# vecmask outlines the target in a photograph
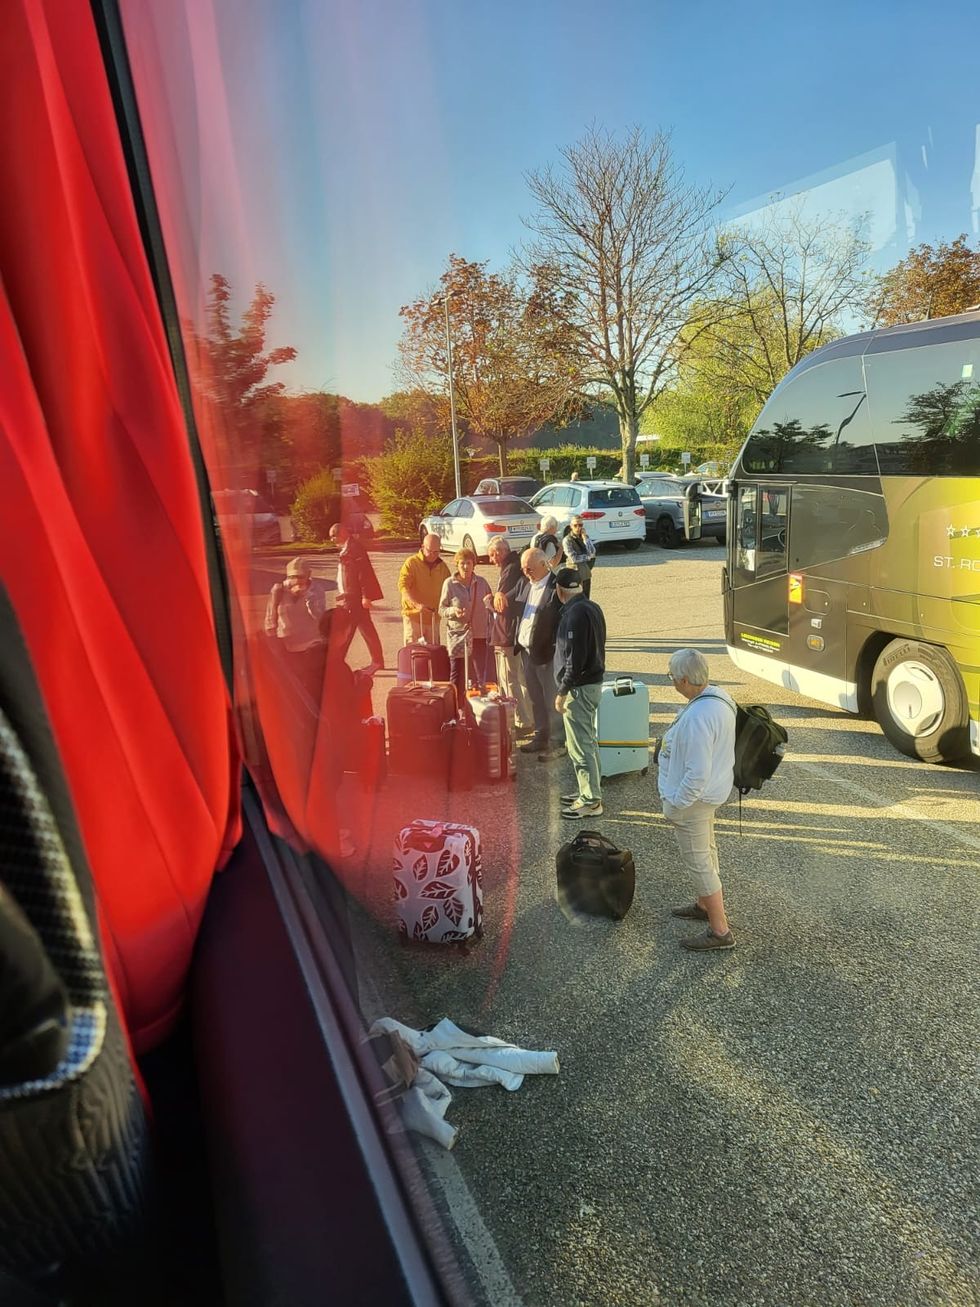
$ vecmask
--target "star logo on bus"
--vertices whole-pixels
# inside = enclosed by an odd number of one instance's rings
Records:
[[[980,537],[980,526],[972,528],[968,526],[957,528],[950,524],[947,527],[947,539],[964,538],[968,538],[972,536],[976,536]]]

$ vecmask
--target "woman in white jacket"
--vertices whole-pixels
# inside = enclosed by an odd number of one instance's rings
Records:
[[[683,865],[693,879],[696,902],[672,909],[674,916],[708,923],[707,933],[680,941],[683,947],[696,951],[731,949],[736,945],[725,912],[714,827],[716,808],[729,798],[733,785],[736,705],[723,689],[709,684],[706,658],[693,649],[676,650],[669,661],[669,674],[676,690],[688,702],[665,733],[660,749],[658,786],[666,820],[672,826]]]

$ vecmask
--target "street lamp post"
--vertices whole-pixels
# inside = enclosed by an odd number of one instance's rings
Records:
[[[461,484],[459,450],[456,420],[453,375],[453,357],[449,310],[449,300],[454,291],[447,291],[443,298],[445,310],[445,322],[448,362],[448,373],[454,472],[455,484],[455,494],[457,499],[461,497]]]

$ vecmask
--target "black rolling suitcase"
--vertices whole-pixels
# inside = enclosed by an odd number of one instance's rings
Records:
[[[449,683],[417,684],[394,688],[389,692],[386,709],[388,733],[388,766],[392,773],[443,777],[447,775],[449,747],[447,728],[457,720],[456,691]]]
[[[572,912],[605,916],[617,920],[624,918],[632,903],[635,890],[635,868],[632,852],[621,850],[598,832],[584,829],[560,849],[556,858],[559,903]]]
[[[401,687],[418,680],[438,682],[448,682],[450,678],[450,660],[446,645],[429,643],[422,641],[403,646],[399,651],[397,657],[396,683]]]

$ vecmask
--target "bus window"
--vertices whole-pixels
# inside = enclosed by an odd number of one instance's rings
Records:
[[[882,475],[909,475],[972,476],[980,474],[980,345],[974,338],[934,346],[885,352],[867,357],[867,370],[872,423]]]
[[[867,407],[861,358],[855,355],[806,368],[780,385],[765,406],[752,431],[743,456],[744,468],[751,473],[797,473],[878,474]]]
[[[756,486],[744,486],[739,489],[738,507],[736,527],[737,537],[736,570],[740,573],[747,573],[751,578],[755,574],[757,550],[757,505],[758,491]]]
[[[759,546],[756,573],[758,579],[786,572],[787,544],[787,514],[789,493],[787,487],[760,487]]]
[[[847,557],[879,547],[888,537],[888,519],[885,501],[882,495],[834,485],[820,485],[801,483],[793,487],[793,510],[790,534],[789,560],[791,569],[795,571]]]

